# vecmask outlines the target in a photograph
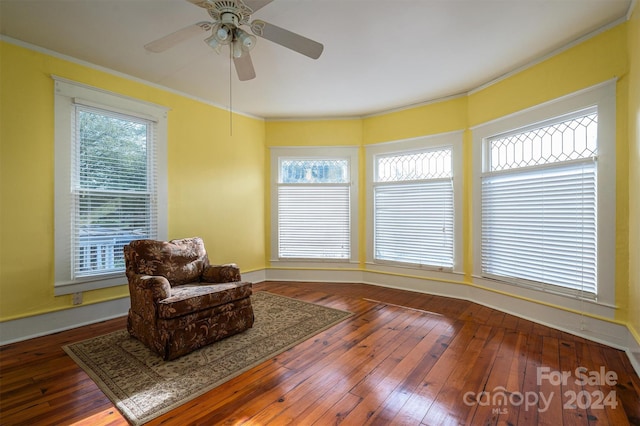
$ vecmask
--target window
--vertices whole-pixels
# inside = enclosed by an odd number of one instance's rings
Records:
[[[358,201],[355,195],[354,176],[357,176],[353,160],[356,151],[338,149],[324,150],[320,148],[299,148],[301,149],[274,150],[273,163],[276,178],[274,198],[274,207],[275,227],[272,231],[272,252],[277,254],[279,260],[347,261],[351,259],[355,248],[353,231],[355,212],[354,204]]]
[[[453,268],[453,223],[454,219],[452,169],[452,146],[410,153],[380,155],[376,157],[376,178],[373,185],[374,203],[374,259]]]
[[[367,146],[367,162],[372,165],[367,177],[369,188],[368,206],[369,216],[367,261],[379,269],[390,269],[394,267],[410,267],[449,272],[462,270],[462,253],[460,215],[462,209],[461,196],[462,174],[462,132],[453,132],[405,140]]]
[[[597,258],[596,182],[597,160],[597,113],[594,108],[581,111],[574,116],[516,133],[490,138],[484,143],[488,162],[482,180],[482,269],[485,276],[516,281],[523,280],[544,283],[575,290],[596,294]]]
[[[608,83],[527,110],[474,129],[474,160],[479,173],[474,181],[476,206],[474,230],[476,251],[474,272],[477,276],[553,295],[562,295],[614,305],[615,228],[615,84]]]
[[[81,278],[123,271],[125,266],[122,247],[134,239],[148,239],[157,237],[157,215],[155,202],[155,164],[152,160],[154,144],[154,122],[101,109],[75,104],[75,131],[71,141],[78,154],[72,160],[72,257],[72,277]]]
[[[164,120],[164,110],[66,81],[57,78],[56,88],[56,294],[63,294],[114,285],[123,284],[124,268],[123,246],[134,239],[158,239],[166,226],[159,208],[164,185],[160,184],[158,152],[163,150],[164,143],[159,143],[159,134],[164,139],[164,131],[159,129],[159,123]]]

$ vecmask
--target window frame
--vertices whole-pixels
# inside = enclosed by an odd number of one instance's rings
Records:
[[[555,99],[472,128],[473,196],[473,282],[486,287],[554,304],[566,305],[576,309],[585,309],[588,304],[592,312],[608,316],[615,314],[610,308],[615,308],[615,279],[616,165],[616,81],[611,80],[589,88]],[[545,123],[574,115],[577,111],[586,110],[593,107],[597,108],[598,118],[598,145],[596,190],[598,194],[596,220],[598,224],[597,235],[597,293],[594,298],[591,293],[583,295],[573,293],[551,285],[535,286],[484,276],[482,268],[482,175],[488,162],[486,148],[488,139],[501,134],[508,134],[521,129],[525,130]]]
[[[366,262],[374,269],[393,273],[394,268],[405,268],[426,271],[431,277],[441,273],[444,280],[451,273],[462,274],[464,261],[463,256],[462,231],[463,203],[463,131],[454,131],[434,135],[430,135],[414,138],[380,143],[366,147],[366,158],[367,170],[366,174],[367,192],[367,239]],[[374,243],[375,229],[375,213],[374,190],[376,184],[377,158],[383,156],[408,154],[418,152],[436,150],[440,148],[450,148],[452,153],[453,209],[453,268],[388,260],[376,259]]]
[[[270,237],[270,262],[283,267],[291,266],[300,267],[311,267],[319,265],[326,267],[334,266],[340,268],[349,266],[353,263],[357,263],[359,254],[358,221],[359,216],[358,209],[358,148],[354,147],[271,147],[270,171],[271,177],[270,191],[271,205],[270,212],[271,216]],[[278,212],[279,208],[278,199],[279,177],[281,161],[286,159],[307,160],[331,160],[336,159],[347,160],[349,165],[350,229],[350,253],[348,258],[344,259],[329,258],[325,259],[319,258],[279,258],[279,233]]]
[[[54,210],[55,235],[54,250],[54,296],[63,295],[122,285],[126,283],[125,271],[93,275],[74,279],[71,271],[73,198],[72,191],[73,167],[72,150],[77,148],[74,144],[74,125],[76,110],[76,105],[96,108],[110,112],[153,122],[155,137],[155,150],[157,232],[156,239],[166,239],[167,235],[167,108],[73,81],[52,75],[54,82],[54,137],[55,141],[54,182],[55,203]]]

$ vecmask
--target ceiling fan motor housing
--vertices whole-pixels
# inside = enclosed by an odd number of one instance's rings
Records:
[[[222,24],[236,27],[248,24],[251,16],[252,11],[239,0],[226,0],[212,1],[210,0],[206,2],[209,15],[216,21],[220,22]]]

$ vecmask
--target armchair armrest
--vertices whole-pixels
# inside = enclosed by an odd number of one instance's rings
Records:
[[[134,274],[129,276],[129,286],[132,299],[139,295],[146,300],[151,300],[155,302],[162,300],[170,296],[171,290],[171,286],[168,280],[162,276],[155,276]]]
[[[216,265],[209,265],[205,266],[202,276],[202,281],[209,283],[220,283],[241,281],[241,276],[239,268],[236,264],[230,263],[232,264]]]

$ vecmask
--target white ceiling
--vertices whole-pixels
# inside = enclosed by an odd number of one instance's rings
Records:
[[[244,82],[238,81],[234,70],[230,73],[228,49],[219,56],[202,41],[207,35],[197,36],[163,53],[151,53],[142,48],[147,43],[195,22],[210,21],[207,11],[184,0],[0,0],[0,34],[123,73],[241,112],[265,118],[311,118],[364,116],[467,92],[527,64],[607,25],[625,19],[632,0],[275,0],[254,14],[251,19],[261,19],[323,43],[325,47],[321,58],[314,60],[260,38],[251,54],[258,78]]]

